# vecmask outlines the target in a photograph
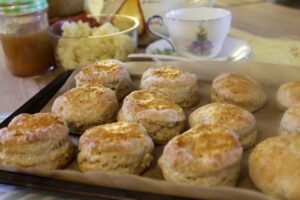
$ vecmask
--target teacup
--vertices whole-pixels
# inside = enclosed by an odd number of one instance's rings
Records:
[[[203,60],[216,57],[219,53],[222,47],[224,41],[230,29],[232,16],[230,11],[222,8],[200,7],[193,8],[184,8],[172,10],[166,13],[163,18],[157,15],[150,18],[147,22],[147,24],[149,31],[158,36],[165,39],[170,42],[176,52],[180,55],[196,60]],[[170,38],[163,34],[157,31],[153,25],[158,23],[158,24],[162,25],[166,23]]]

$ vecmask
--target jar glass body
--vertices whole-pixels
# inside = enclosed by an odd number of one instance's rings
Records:
[[[48,24],[47,9],[43,9],[35,12],[8,15],[0,14],[0,40],[1,44],[4,54],[6,64],[10,71],[16,76],[25,77],[39,75],[44,73],[48,71],[54,64],[54,59],[53,52],[50,45],[48,35]]]

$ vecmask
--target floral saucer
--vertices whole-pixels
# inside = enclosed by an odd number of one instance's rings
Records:
[[[252,48],[244,41],[238,38],[229,36],[225,39],[221,52],[218,55],[218,56],[210,60],[228,61],[227,60],[235,61],[239,61],[246,60],[250,58],[252,53]],[[176,52],[174,52],[170,44],[170,43],[163,39],[154,42],[148,45],[146,49],[146,53],[149,54],[153,54],[168,55],[177,56]]]

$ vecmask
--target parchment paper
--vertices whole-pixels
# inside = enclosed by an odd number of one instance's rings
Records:
[[[0,167],[10,171],[15,171],[60,179],[70,181],[88,184],[126,189],[189,197],[205,199],[211,199],[234,200],[238,199],[249,200],[268,200],[275,199],[260,192],[255,188],[248,175],[247,162],[248,156],[251,150],[245,151],[243,155],[242,169],[237,187],[222,187],[210,188],[199,186],[191,186],[187,185],[170,183],[163,180],[160,172],[156,164],[156,161],[164,146],[158,146],[154,151],[155,158],[150,168],[148,169],[140,176],[133,175],[123,176],[112,175],[103,173],[81,173],[78,168],[76,161],[76,155],[73,161],[67,169],[48,171],[28,169],[19,169],[11,167]],[[149,67],[157,67],[169,65],[177,66],[198,75],[201,92],[201,103],[196,107],[209,103],[209,96],[211,81],[218,75],[223,72],[237,72],[241,74],[248,75],[252,77],[262,84],[264,89],[268,96],[268,100],[265,106],[260,110],[254,114],[256,118],[259,136],[258,137],[258,142],[272,136],[276,135],[283,112],[276,107],[275,95],[279,85],[286,82],[300,79],[300,68],[287,66],[249,62],[234,63],[228,62],[161,62],[157,63],[149,62],[134,62],[128,64],[128,69],[136,86],[138,87],[140,75]],[[42,112],[50,111],[54,99],[67,90],[75,86],[74,80],[74,76],[77,72],[75,71],[56,95],[47,105]],[[74,136],[73,141],[76,146],[77,140]]]

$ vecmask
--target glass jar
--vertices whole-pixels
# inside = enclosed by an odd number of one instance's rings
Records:
[[[54,57],[48,37],[48,24],[47,9],[48,5],[46,0],[0,0],[0,40],[4,55],[7,67],[15,76],[24,77],[39,75],[48,71],[54,64]]]

